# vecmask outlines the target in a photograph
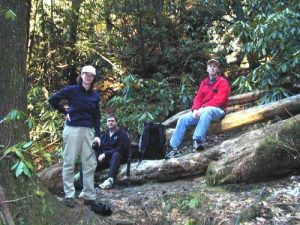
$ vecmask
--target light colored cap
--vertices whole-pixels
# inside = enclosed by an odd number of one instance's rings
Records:
[[[82,73],[93,73],[91,74],[96,75],[96,70],[93,66],[89,65],[85,66],[82,68],[81,74]]]
[[[212,64],[210,63],[215,63],[218,67],[220,65],[219,61],[215,59],[210,59],[209,61],[208,59],[207,65]]]

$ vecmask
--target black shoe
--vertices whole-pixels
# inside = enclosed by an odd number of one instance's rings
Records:
[[[75,206],[75,202],[74,198],[65,198],[65,204],[67,207],[74,208]]]
[[[168,152],[165,156],[165,159],[168,159],[180,157],[181,155],[180,151],[172,149],[172,150]]]
[[[204,146],[202,142],[197,140],[194,140],[193,148],[193,152],[198,152],[204,149]]]

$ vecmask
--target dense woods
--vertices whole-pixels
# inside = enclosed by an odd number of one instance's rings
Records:
[[[299,107],[299,98],[289,106],[284,105],[277,110],[265,108],[265,104],[299,94],[300,86],[300,39],[299,19],[300,3],[296,0],[284,1],[214,0],[210,1],[198,0],[152,0],[148,1],[116,0],[61,0],[27,0],[19,1],[2,0],[0,4],[0,75],[2,79],[0,93],[0,224],[67,224],[63,221],[57,222],[61,214],[52,209],[60,210],[57,202],[41,185],[34,174],[60,161],[62,157],[62,148],[61,137],[63,116],[52,110],[47,101],[49,95],[68,84],[74,84],[82,66],[90,63],[97,68],[96,87],[101,96],[102,128],[105,128],[105,113],[115,112],[119,118],[119,123],[127,128],[134,141],[137,141],[143,122],[148,121],[176,121],[173,116],[182,111],[190,108],[192,100],[200,82],[206,75],[206,63],[209,58],[217,58],[221,63],[222,74],[230,81],[233,96],[255,91],[260,94],[244,108],[257,106],[252,113],[257,113],[258,108],[264,110],[261,114],[271,114],[273,120],[282,110],[292,117]],[[229,127],[235,119],[228,115]],[[250,121],[247,117],[240,125],[241,126]],[[18,203],[5,203],[9,199]],[[234,116],[241,115],[246,115],[241,111]],[[255,124],[263,120],[254,120]],[[30,210],[26,205],[33,205]],[[220,122],[216,129],[220,129]]]

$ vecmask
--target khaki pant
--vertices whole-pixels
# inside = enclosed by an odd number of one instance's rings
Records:
[[[74,127],[65,125],[63,132],[63,136],[64,158],[62,174],[64,191],[66,198],[75,198],[74,176],[75,162],[78,156],[80,155],[82,165],[83,175],[83,186],[84,198],[88,200],[95,200],[94,177],[95,171],[97,164],[95,153],[91,146],[94,139],[94,133],[92,128],[80,127]]]

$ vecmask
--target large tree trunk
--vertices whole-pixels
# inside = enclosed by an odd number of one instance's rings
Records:
[[[29,25],[30,4],[30,0],[1,0],[1,10],[7,10],[11,10],[17,17],[13,20],[6,19],[1,11],[0,16],[0,74],[1,78],[0,87],[0,146],[0,179],[0,224],[8,224],[6,225],[21,224],[44,225],[53,224],[77,224],[79,220],[84,224],[91,221],[95,224],[108,224],[93,214],[85,220],[84,214],[88,214],[89,209],[81,207],[76,213],[65,207],[63,203],[57,201],[37,180],[37,176],[28,177],[22,176],[16,177],[14,173],[10,168],[16,160],[16,155],[3,156],[4,150],[17,143],[28,139],[28,128],[23,121],[15,121],[8,123],[2,121],[3,117],[12,109],[17,109],[26,112],[26,56]]]
[[[300,94],[275,102],[263,105],[232,113],[226,115],[224,119],[212,123],[209,128],[208,134],[217,134],[231,131],[236,130],[247,125],[250,125],[255,123],[262,122],[273,119],[276,117],[284,117],[300,113]],[[171,129],[167,129],[167,137],[169,138],[175,130],[170,128]],[[186,137],[191,137],[194,127],[187,131]]]
[[[70,51],[69,56],[67,60],[68,65],[68,69],[65,72],[68,78],[69,82],[69,84],[77,84],[76,80],[78,76],[76,72],[76,65],[77,64],[73,63],[77,61],[77,52],[75,47],[77,40],[77,33],[79,21],[79,12],[82,1],[83,0],[72,0],[71,16],[69,26],[70,27],[69,34],[69,39],[68,44],[71,50]]]
[[[30,7],[30,0],[18,1],[19,0],[11,1],[5,0],[1,2],[1,9],[10,9],[16,14],[16,18],[13,20],[6,19],[2,13],[0,15],[0,72],[1,79],[0,86],[0,120],[12,110],[15,109],[21,110],[26,113],[27,104],[26,91],[26,59],[28,31],[28,26]],[[0,123],[0,145],[4,145],[6,147],[17,143],[28,138],[28,129],[24,121],[16,121],[12,123]]]

